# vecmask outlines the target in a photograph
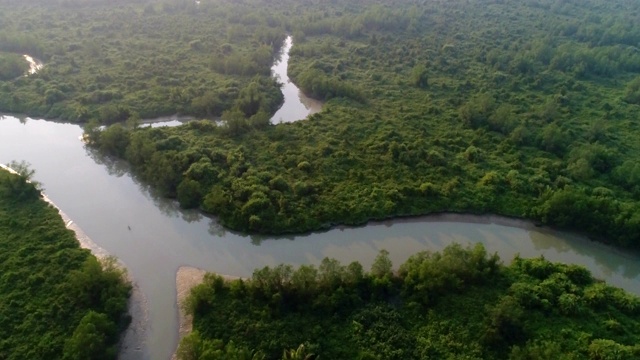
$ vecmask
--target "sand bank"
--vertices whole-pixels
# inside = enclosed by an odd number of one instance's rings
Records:
[[[193,324],[193,320],[192,316],[187,315],[184,309],[184,304],[192,288],[203,282],[204,278],[208,271],[192,267],[183,266],[179,268],[176,274],[176,280],[177,302],[179,309],[179,342],[185,336],[189,334],[192,330]],[[239,277],[217,274],[227,281],[239,279]],[[177,355],[175,352],[171,360],[177,360]]]

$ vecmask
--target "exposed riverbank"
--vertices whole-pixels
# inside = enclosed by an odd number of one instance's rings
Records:
[[[272,74],[282,85],[281,90],[284,96],[284,101],[282,105],[275,114],[271,117],[271,123],[275,124],[292,122],[305,119],[310,115],[322,111],[323,102],[306,96],[292,81],[288,75],[289,53],[293,45],[293,40],[292,36],[288,36],[285,40],[278,57],[271,68]]]
[[[126,272],[127,279],[132,285],[132,289],[128,304],[131,321],[127,329],[121,336],[121,347],[119,359],[126,360],[133,360],[140,357],[136,355],[141,351],[146,336],[145,331],[148,318],[147,301],[143,293],[128,272]],[[81,248],[89,250],[95,256],[100,260],[104,260],[111,256],[108,252],[93,241],[71,218],[46,196],[45,192],[41,192],[42,199],[57,210],[67,229],[72,230]],[[17,175],[18,173],[10,167],[0,164],[0,168]],[[117,265],[123,269],[127,269],[126,265],[118,258]]]
[[[181,266],[176,273],[176,282],[177,304],[179,311],[179,336],[178,343],[187,335],[192,331],[193,323],[193,318],[191,315],[187,315],[184,306],[186,300],[189,295],[192,288],[203,282],[204,278],[207,273],[205,270],[197,268],[185,266]],[[235,280],[240,277],[225,275],[219,275],[227,281]],[[177,353],[173,353],[172,360],[177,360]]]
[[[178,308],[176,304],[176,270],[182,266],[188,265],[216,273],[249,277],[255,269],[285,263],[297,266],[304,264],[319,264],[324,257],[334,258],[344,263],[359,261],[367,269],[381,249],[389,250],[392,262],[397,265],[416,252],[424,250],[436,251],[451,243],[483,243],[489,252],[498,252],[506,262],[518,253],[523,257],[543,256],[549,260],[583,265],[590,269],[596,277],[635,293],[640,290],[640,261],[631,255],[575,235],[537,227],[529,222],[524,229],[513,226],[523,224],[518,220],[489,216],[474,216],[453,214],[372,222],[361,227],[340,227],[324,232],[271,237],[240,234],[222,228],[216,221],[196,211],[180,209],[175,201],[160,197],[132,175],[126,163],[101,157],[86,149],[78,139],[82,133],[80,125],[29,119],[22,121],[7,115],[0,123],[0,163],[22,158],[31,163],[51,199],[100,246],[126,263],[140,290],[147,298],[148,318],[146,335],[139,351],[133,351],[129,359],[169,359],[174,352],[178,341]]]

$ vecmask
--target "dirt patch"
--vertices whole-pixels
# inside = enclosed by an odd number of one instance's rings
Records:
[[[182,338],[190,333],[193,327],[193,318],[185,313],[183,306],[192,288],[203,282],[204,278],[208,271],[192,267],[183,266],[178,269],[176,277],[177,302],[179,310],[179,335],[178,344],[182,339]],[[239,277],[217,274],[227,281],[239,279]],[[175,352],[171,360],[177,360],[177,355]]]

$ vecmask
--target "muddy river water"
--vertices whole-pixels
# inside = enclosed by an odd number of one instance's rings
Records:
[[[226,231],[212,219],[197,212],[180,210],[174,201],[160,198],[144,184],[139,182],[128,170],[126,164],[101,157],[86,148],[80,140],[82,129],[76,125],[4,116],[0,121],[0,163],[6,164],[12,160],[27,160],[36,171],[35,179],[42,182],[48,196],[55,203],[100,246],[123,261],[147,300],[148,314],[146,341],[139,349],[130,349],[124,358],[168,359],[174,350],[177,340],[177,314],[175,287],[175,273],[180,266],[189,265],[224,274],[249,277],[253,270],[266,265],[318,263],[325,257],[332,257],[346,263],[355,260],[368,267],[380,249],[387,249],[396,266],[419,250],[438,250],[453,242],[466,243],[482,242],[490,252],[497,251],[506,262],[518,253],[525,257],[544,256],[550,260],[584,265],[598,277],[640,295],[640,258],[571,234],[535,228],[526,222],[495,217],[443,215],[375,223],[355,228],[337,228],[326,232],[284,237],[256,237]]]
[[[146,311],[139,310],[135,317],[144,317],[137,332],[143,341],[124,350],[121,359],[169,359],[177,344],[178,309],[176,303],[175,274],[180,266],[188,265],[223,274],[249,277],[254,269],[279,263],[302,264],[317,264],[325,257],[332,257],[346,263],[356,260],[368,268],[381,248],[388,250],[396,267],[414,253],[423,250],[439,250],[451,243],[483,243],[490,252],[497,251],[506,263],[516,254],[526,257],[544,256],[549,260],[584,265],[596,276],[640,296],[640,258],[571,234],[537,228],[523,221],[487,216],[442,215],[375,223],[355,228],[336,228],[325,232],[283,237],[259,237],[227,231],[219,226],[216,221],[197,212],[181,210],[174,201],[161,198],[132,175],[124,163],[102,157],[85,147],[80,140],[82,129],[79,125],[4,116],[0,120],[0,163],[6,164],[13,160],[27,160],[36,171],[35,179],[41,182],[48,197],[74,221],[93,241],[125,263],[140,292],[146,299]],[[300,119],[301,114],[286,118],[277,114],[273,119]],[[301,101],[300,93],[296,90],[291,96]],[[301,113],[304,118],[311,110],[307,108]]]

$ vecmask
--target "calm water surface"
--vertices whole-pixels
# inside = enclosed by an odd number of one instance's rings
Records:
[[[36,171],[36,180],[42,182],[48,196],[80,226],[98,244],[123,261],[147,298],[149,306],[148,338],[145,347],[129,358],[167,359],[174,350],[177,340],[177,315],[175,287],[175,274],[179,266],[189,265],[220,273],[241,276],[250,276],[253,270],[266,265],[319,263],[323,257],[332,257],[346,263],[356,259],[368,267],[380,249],[387,249],[397,266],[410,255],[420,250],[438,250],[454,242],[467,243],[482,242],[490,252],[496,251],[507,261],[518,253],[526,257],[543,255],[550,260],[585,265],[598,277],[640,295],[640,263],[637,258],[572,235],[532,228],[524,222],[487,217],[436,216],[419,219],[372,224],[364,227],[331,230],[327,232],[281,238],[257,238],[225,231],[213,220],[194,211],[181,211],[175,202],[159,198],[130,174],[123,163],[102,158],[86,149],[79,138],[83,130],[77,125],[27,119],[22,121],[6,115],[0,122],[0,162],[5,164],[15,159],[29,161]]]
[[[318,112],[322,110],[322,102],[308,97],[288,78],[288,70],[289,52],[293,44],[292,36],[288,36],[285,41],[275,62],[271,69],[273,75],[282,85],[281,90],[284,96],[284,102],[280,109],[275,113],[271,119],[271,123],[275,124],[287,122],[292,122],[306,119],[310,115]],[[193,119],[189,117],[170,116],[151,120],[143,121],[141,126],[161,127],[166,126],[179,126]]]
[[[287,72],[289,56],[289,52],[293,44],[292,37],[288,36],[285,41],[280,53],[279,59],[275,63],[272,68],[272,73],[274,77],[278,78],[283,85],[281,89],[284,96],[284,102],[281,108],[272,117],[271,122],[275,124],[279,123],[296,121],[304,119],[309,115],[320,111],[322,107],[322,102],[312,99],[303,94],[300,90],[288,77]]]

